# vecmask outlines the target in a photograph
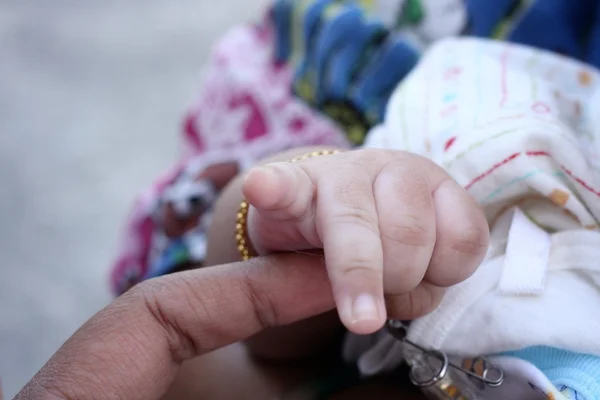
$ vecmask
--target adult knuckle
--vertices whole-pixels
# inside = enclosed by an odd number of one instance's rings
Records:
[[[160,289],[155,279],[150,279],[137,284],[128,291],[123,297],[125,299],[129,302],[137,302],[143,305],[146,310],[150,312],[152,316],[155,316],[158,307],[157,293]]]
[[[151,316],[154,321],[166,331],[170,331],[171,322],[169,316],[165,312],[157,294],[159,289],[155,280],[150,280],[141,283],[132,289],[131,296],[138,300],[139,304],[141,304],[144,310]]]
[[[261,330],[264,330],[278,326],[280,319],[272,298],[270,293],[264,291],[259,289],[256,281],[254,275],[249,274],[249,270],[245,275],[243,289],[246,296],[251,305],[251,309],[253,310],[255,319]]]
[[[189,358],[194,355],[199,353],[198,344],[191,334],[183,327],[178,322],[169,309],[170,305],[165,305],[162,299],[168,297],[169,285],[162,280],[154,278],[141,283],[132,289],[131,295],[162,331],[165,340],[169,349],[172,359],[179,362]],[[194,312],[200,314],[207,310],[202,302],[197,302]],[[177,304],[188,309],[190,305],[177,303]],[[163,295],[166,291],[167,297]]]

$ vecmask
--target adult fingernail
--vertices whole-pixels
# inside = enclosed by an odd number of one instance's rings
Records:
[[[355,323],[364,321],[377,320],[379,319],[379,315],[378,310],[377,303],[375,299],[372,295],[364,293],[366,294],[361,294],[355,298],[353,303],[352,310],[352,322]]]

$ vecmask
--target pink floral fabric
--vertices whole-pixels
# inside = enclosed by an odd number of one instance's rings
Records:
[[[170,272],[180,264],[201,262],[204,256],[204,239],[209,213],[194,221],[194,226],[176,237],[165,234],[163,209],[167,190],[177,185],[194,188],[193,183],[202,183],[202,171],[216,163],[235,161],[242,171],[262,157],[297,146],[316,145],[350,146],[343,133],[331,120],[319,114],[291,95],[292,71],[284,64],[278,64],[273,61],[273,38],[270,23],[266,22],[260,26],[248,25],[234,28],[217,43],[204,70],[201,89],[185,117],[181,132],[183,143],[182,160],[137,198],[127,222],[119,253],[110,278],[112,288],[117,296],[144,279]],[[191,196],[195,191],[188,189],[177,191],[179,197]],[[215,198],[208,196],[210,202]]]

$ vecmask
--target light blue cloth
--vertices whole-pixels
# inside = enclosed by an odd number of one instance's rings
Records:
[[[502,355],[512,356],[529,362],[534,365],[545,374],[558,390],[564,393],[567,398],[577,400],[600,400],[600,357],[592,355],[579,353],[545,346],[535,346],[520,350],[503,353]]]

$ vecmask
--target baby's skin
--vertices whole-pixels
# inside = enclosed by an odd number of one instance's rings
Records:
[[[442,298],[445,288],[465,280],[476,270],[486,252],[489,236],[488,226],[484,214],[474,200],[441,168],[428,159],[406,152],[377,149],[361,149],[329,155],[310,157],[298,162],[273,162],[251,169],[244,179],[242,193],[251,205],[247,225],[249,239],[258,255],[286,251],[322,250],[340,319],[347,329],[358,334],[370,334],[381,328],[387,318],[414,319],[434,309]]]

